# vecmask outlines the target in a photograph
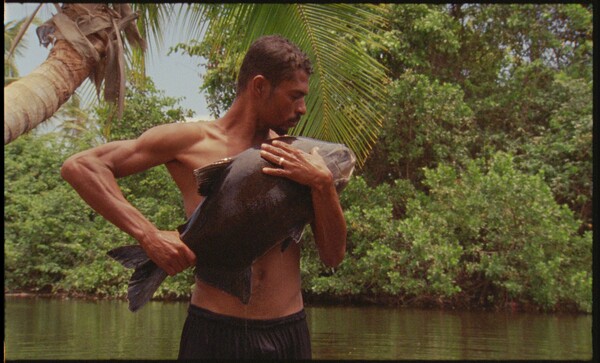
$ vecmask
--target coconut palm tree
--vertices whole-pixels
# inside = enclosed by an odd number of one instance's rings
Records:
[[[30,74],[6,86],[4,99],[5,103],[5,144],[51,117],[58,109],[75,91],[87,77],[92,78],[97,86],[104,82],[104,97],[109,101],[117,101],[122,104],[124,81],[123,42],[121,36],[122,29],[131,43],[145,50],[145,42],[140,36],[133,22],[136,17],[127,4],[118,4],[110,7],[105,4],[64,4],[52,18],[36,29],[42,45],[54,44],[46,61]]]
[[[143,50],[147,48],[144,39],[152,38],[151,46],[161,46],[161,29],[175,18],[191,39],[201,39],[205,31],[210,34],[214,51],[237,52],[241,57],[251,42],[260,35],[278,33],[290,39],[306,51],[313,61],[315,71],[310,82],[311,91],[307,99],[307,115],[293,133],[346,143],[356,152],[360,163],[364,160],[376,138],[382,117],[375,107],[384,97],[385,70],[369,55],[361,44],[372,41],[375,27],[382,24],[374,5],[330,4],[179,4],[179,13],[175,4],[114,4],[63,4],[57,14],[37,29],[42,44],[53,45],[47,60],[29,75],[5,87],[5,145],[47,119],[67,100],[86,78],[90,77],[98,88],[104,87],[104,98],[122,106],[124,93],[125,55],[131,65],[143,68]]]

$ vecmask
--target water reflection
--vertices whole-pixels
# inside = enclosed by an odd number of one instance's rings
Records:
[[[306,308],[313,346],[313,358],[318,359],[493,359],[497,360],[518,359],[548,359],[571,360],[592,359],[591,316],[516,314],[380,308],[376,307],[313,307]],[[6,359],[176,359],[181,331],[186,315],[187,303],[150,302],[135,314],[128,311],[126,303],[118,301],[87,301],[5,297],[5,325]]]
[[[6,298],[5,322],[6,354],[8,359],[154,359],[170,359],[175,358],[182,326],[186,315],[186,304],[172,303],[149,302],[142,310],[134,314],[127,309],[127,304],[119,301],[91,301],[40,299],[16,299]]]
[[[591,316],[520,314],[472,312],[453,312],[434,310],[370,308],[309,308],[309,318],[315,357],[326,359],[422,359],[426,360],[445,359],[459,360],[470,359],[558,359],[563,360],[592,359]]]

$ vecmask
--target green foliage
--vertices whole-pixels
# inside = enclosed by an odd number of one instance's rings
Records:
[[[592,142],[592,84],[581,79],[573,79],[560,72],[554,78],[551,88],[551,94],[556,103],[548,117],[548,122],[540,128],[539,132],[527,142],[523,142],[519,147],[520,154],[516,159],[521,169],[530,172],[540,171],[551,188],[558,202],[568,204],[581,220],[587,224],[582,229],[591,230],[592,210],[591,192],[592,188]]]
[[[382,13],[388,20],[386,24],[390,25],[381,34],[383,47],[377,46],[372,47],[372,51],[387,67],[391,74],[392,79],[396,79],[407,70],[413,70],[418,73],[429,74],[440,71],[444,68],[452,65],[448,63],[439,63],[452,59],[452,55],[457,53],[461,46],[457,33],[458,27],[444,5],[412,4],[381,4]]]
[[[340,196],[348,227],[347,256],[337,269],[327,268],[320,262],[309,227],[304,236],[301,274],[304,291],[316,295],[366,301],[503,308],[507,306],[536,307],[549,311],[575,306],[577,310],[591,312],[592,293],[592,207],[592,75],[591,7],[577,4],[447,4],[381,4],[376,9],[388,22],[357,42],[387,67],[392,82],[386,83],[388,98],[385,103],[372,104],[386,116],[378,141],[368,161]],[[75,109],[67,112],[72,124],[60,134],[30,135],[5,146],[5,289],[59,290],[124,297],[130,273],[104,254],[111,248],[136,242],[90,210],[58,174],[61,162],[71,154],[104,141],[136,137],[153,125],[181,121],[186,112],[177,106],[177,99],[166,97],[148,81],[148,88],[131,88],[126,97],[127,108],[122,119],[110,122],[111,109],[101,107],[97,123]],[[185,220],[178,189],[163,166],[142,173],[118,180],[127,198],[161,229],[173,229]],[[210,64],[203,86],[208,93],[211,112],[217,114],[229,107],[233,93],[236,46],[215,53],[209,41],[177,46],[188,54],[204,56]],[[188,297],[193,280],[191,269],[165,281],[156,296]],[[237,35],[224,26],[223,35],[232,39]],[[228,6],[214,5],[215,14]]]
[[[19,72],[15,60],[15,56],[22,56],[23,51],[26,47],[25,40],[21,41],[17,47],[13,50],[13,54],[9,56],[9,51],[13,45],[19,29],[25,21],[25,19],[17,21],[10,21],[4,25],[4,86],[8,85],[12,81],[19,77]]]
[[[478,4],[385,4],[380,7],[390,26],[380,34],[386,47],[372,48],[373,55],[388,67],[392,81],[388,86],[390,97],[387,104],[381,106],[387,114],[378,142],[363,171],[370,184],[402,178],[409,179],[419,190],[424,190],[422,167],[434,168],[441,161],[463,166],[471,158],[492,157],[498,150],[514,154],[519,169],[528,172],[545,171],[545,177],[559,202],[566,204],[582,218],[581,230],[591,230],[591,116],[592,53],[591,49],[592,7],[575,4],[514,5]]]
[[[348,231],[347,257],[334,273],[316,264],[314,247],[309,247],[303,260],[304,288],[313,293],[363,299],[367,296],[391,295],[396,302],[425,301],[448,302],[460,305],[503,308],[512,303],[537,306],[544,310],[554,310],[561,304],[576,304],[581,311],[591,311],[591,233],[578,234],[578,221],[566,206],[557,204],[542,175],[529,175],[518,171],[511,156],[499,152],[489,163],[482,159],[471,161],[463,171],[443,163],[435,169],[426,169],[424,182],[428,190],[427,194],[417,192],[407,184],[398,182],[392,186],[385,184],[370,189],[361,177],[354,178],[343,195]],[[393,217],[394,203],[398,209],[406,208],[406,216],[400,220]]]
[[[422,177],[422,167],[433,167],[438,162],[461,162],[469,157],[469,144],[473,138],[472,110],[464,103],[462,91],[457,86],[429,79],[426,75],[421,75],[408,71],[390,84],[390,98],[387,106],[388,114],[380,138],[380,142],[372,153],[371,160],[365,171],[375,183],[402,178],[418,182]]]
[[[493,305],[503,304],[509,301],[532,302],[546,309],[551,309],[560,302],[569,301],[577,303],[582,310],[590,310],[591,272],[591,233],[581,236],[577,233],[578,222],[568,208],[555,202],[550,189],[539,175],[528,175],[517,171],[511,156],[499,153],[486,166],[482,159],[471,162],[461,174],[454,169],[444,165],[426,172],[426,180],[430,193],[427,202],[409,206],[408,216],[401,229],[406,240],[427,238],[430,245],[455,249],[461,259],[454,261],[457,269],[447,277],[455,280],[458,287],[468,296]],[[411,223],[426,223],[416,235],[410,230]]]
[[[402,250],[402,246],[398,244],[398,231],[399,221],[394,218],[394,209],[404,209],[404,203],[414,190],[410,184],[399,181],[394,185],[382,184],[374,188],[369,188],[363,178],[359,176],[353,178],[342,194],[341,200],[348,228],[347,247],[347,255],[339,267],[334,271],[321,266],[310,233],[305,238],[305,247],[302,260],[303,286],[305,290],[318,294],[325,293],[342,296],[389,292],[391,279],[389,265],[399,261],[401,257],[396,251]]]
[[[38,289],[50,287],[60,280],[90,252],[88,241],[92,235],[93,217],[87,207],[70,187],[61,180],[59,173],[62,162],[72,149],[61,143],[56,134],[48,134],[40,137],[23,137],[5,148],[5,248],[6,252],[5,281],[7,288],[31,288]]]
[[[205,71],[202,77],[202,84],[199,89],[206,95],[206,101],[208,110],[213,117],[217,118],[222,116],[230,107],[236,95],[237,65],[236,58],[232,56],[233,53],[231,48],[214,51],[207,41],[191,41],[186,44],[181,43],[172,48],[170,52],[182,52],[193,57],[200,57],[207,60],[207,63],[203,64]],[[239,53],[244,52],[240,49],[241,43],[234,47],[234,49],[239,49]],[[227,32],[227,29],[222,30]]]
[[[63,161],[73,153],[94,146],[97,141],[96,121],[88,118],[89,127],[79,128],[75,138],[70,127],[63,129],[63,134],[55,133],[22,137],[5,147],[5,285],[8,290],[49,290],[126,297],[127,282],[132,272],[107,256],[106,252],[116,246],[138,243],[90,209],[77,194],[60,176],[60,168]],[[161,229],[173,230],[186,220],[178,190],[165,167],[159,167],[131,177],[120,179],[119,183],[126,197],[145,215]],[[177,100],[163,96],[148,79],[148,88],[142,90],[137,88],[128,91],[126,100],[128,107],[122,119],[113,124],[105,123],[104,130],[110,139],[131,138],[136,137],[147,128],[160,124],[182,120],[184,111],[176,106]],[[193,278],[190,270],[172,278],[168,278],[155,296],[160,297],[176,297],[189,294]],[[104,118],[111,111],[107,108],[99,108],[98,113]]]
[[[103,134],[108,141],[137,138],[145,131],[150,128],[162,124],[183,121],[186,116],[191,117],[193,112],[190,110],[185,110],[178,106],[179,99],[165,96],[163,91],[156,89],[152,80],[147,77],[142,83],[129,85],[126,91],[125,105],[125,109],[120,119],[113,119],[115,108],[111,105],[105,104],[96,110],[98,114]]]

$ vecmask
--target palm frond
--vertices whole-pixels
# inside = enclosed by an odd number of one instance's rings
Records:
[[[144,53],[141,49],[135,48],[127,49],[126,55],[128,68],[134,71],[132,81],[139,85],[145,81],[146,57],[149,54],[157,54],[160,50],[163,44],[163,33],[167,23],[172,19],[174,4],[166,3],[132,3],[131,7],[139,16],[136,22],[139,33],[143,39],[145,39],[148,46],[148,51]]]
[[[181,3],[133,3],[131,8],[139,14],[137,21],[138,29],[142,37],[147,40],[149,51],[144,53],[135,48],[128,51],[128,63],[133,73],[134,78],[132,80],[138,84],[142,83],[146,79],[145,75],[146,57],[158,54],[161,52],[165,39],[166,29],[171,28],[177,33],[182,34],[186,34],[187,39],[202,39],[205,30],[206,20],[206,13],[215,5],[211,4]]]

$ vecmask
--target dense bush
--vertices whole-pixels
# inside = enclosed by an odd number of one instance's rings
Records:
[[[399,303],[448,303],[454,306],[503,308],[507,306],[535,306],[545,310],[556,310],[573,304],[583,311],[591,311],[592,290],[591,259],[592,237],[590,232],[578,235],[578,221],[568,207],[556,203],[542,175],[527,175],[517,170],[511,156],[499,152],[488,163],[483,159],[474,160],[463,170],[444,164],[434,169],[425,170],[426,193],[416,192],[405,184],[397,182],[394,186],[385,185],[369,188],[361,177],[354,178],[342,198],[349,230],[347,257],[335,272],[319,266],[315,259],[314,247],[308,246],[306,256],[303,260],[304,288],[314,294],[327,294],[364,301],[375,300],[380,294]],[[396,219],[393,215],[394,203],[407,210],[404,218]],[[400,195],[412,197],[400,201]]]
[[[68,151],[51,134],[40,137],[21,137],[5,149],[4,227],[5,257],[5,289],[26,288],[41,289],[51,287],[65,276],[72,267],[78,264],[89,251],[90,237],[94,235],[90,227],[93,223],[91,214],[79,197],[60,178],[60,167]]]
[[[389,292],[389,279],[388,272],[393,271],[388,267],[397,260],[396,251],[403,250],[399,244],[398,231],[399,222],[393,217],[394,207],[394,201],[401,205],[401,198],[408,196],[412,191],[412,187],[401,182],[392,187],[385,183],[375,188],[369,188],[361,176],[353,178],[341,196],[341,200],[348,228],[347,249],[346,257],[340,266],[334,270],[325,268],[319,261],[310,233],[305,237],[304,252],[302,259],[303,279],[304,289],[308,292],[318,294],[330,294],[344,296],[360,295],[383,292]]]
[[[500,150],[515,155],[516,168],[528,173],[545,170],[544,176],[559,203],[568,205],[581,220],[580,231],[592,230],[591,174],[592,116],[592,6],[577,4],[505,4],[383,4],[380,9],[389,22],[381,35],[384,48],[373,46],[373,55],[388,67],[390,78],[388,103],[379,106],[387,113],[379,140],[363,171],[370,185],[393,181],[399,178],[406,179],[423,191],[423,167],[434,168],[440,163],[454,163],[464,166],[469,159],[489,157]]]
[[[71,132],[62,132],[24,136],[5,147],[5,288],[9,290],[58,291],[124,297],[131,272],[106,255],[107,251],[116,247],[137,242],[94,212],[60,176],[60,165],[72,154],[91,147],[97,143],[98,133],[94,131],[72,137]],[[143,92],[135,88],[128,90],[126,101],[130,104],[122,118],[114,123],[107,123],[109,108],[101,108],[96,112],[102,116],[100,123],[92,119],[85,121],[100,126],[89,130],[101,129],[103,137],[110,140],[136,137],[150,126],[183,120],[184,110],[175,106],[178,100],[161,95],[149,79]],[[118,180],[126,198],[161,229],[173,230],[186,219],[178,190],[164,166]],[[189,296],[193,282],[192,271],[189,270],[165,281],[154,296],[161,297],[174,297]]]

